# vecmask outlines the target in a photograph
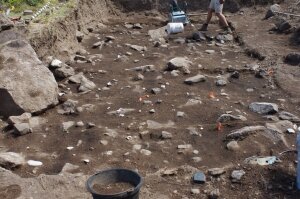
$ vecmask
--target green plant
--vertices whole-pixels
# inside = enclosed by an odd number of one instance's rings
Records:
[[[43,3],[44,0],[26,0],[26,3],[31,6],[35,6],[41,3]]]

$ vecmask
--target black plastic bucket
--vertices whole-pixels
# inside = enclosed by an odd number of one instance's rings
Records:
[[[101,171],[90,177],[87,181],[87,187],[88,191],[92,194],[93,198],[94,199],[139,199],[139,192],[143,181],[141,176],[136,172],[131,170],[125,169],[108,169],[110,170],[105,170]],[[94,190],[93,191],[93,186],[96,184],[103,185],[103,186],[114,183],[121,183],[119,182],[129,183],[134,186],[134,188],[127,191],[113,194],[109,195],[98,193]]]

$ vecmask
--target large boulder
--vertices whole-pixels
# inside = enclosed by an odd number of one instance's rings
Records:
[[[0,14],[0,32],[2,31],[11,29],[14,25],[13,23],[2,14]]]
[[[51,106],[58,104],[58,86],[53,75],[49,69],[42,64],[42,63],[38,58],[35,52],[28,42],[20,38],[14,40],[2,41],[0,47],[0,115],[6,117],[14,115],[19,115],[25,112],[32,113],[36,113],[46,109]],[[8,31],[5,31],[0,34],[0,37]]]

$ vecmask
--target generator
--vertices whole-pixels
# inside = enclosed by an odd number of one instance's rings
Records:
[[[187,3],[185,0],[183,7],[185,8],[181,9],[177,2],[177,0],[171,0],[170,6],[169,21],[169,22],[174,23],[183,23],[185,25],[189,23],[189,19],[187,15]]]

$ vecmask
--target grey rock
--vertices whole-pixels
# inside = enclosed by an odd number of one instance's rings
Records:
[[[81,42],[83,40],[84,36],[84,34],[82,32],[78,31],[76,31],[76,37],[78,42]]]
[[[76,54],[74,58],[75,61],[79,61],[86,62],[87,61],[87,57],[82,55]]]
[[[142,25],[139,23],[135,23],[132,28],[135,29],[143,29]]]
[[[202,158],[200,157],[194,157],[192,158],[193,162],[197,163],[202,161]]]
[[[205,37],[204,33],[198,31],[198,32],[193,33],[192,38],[194,39],[192,40],[199,41],[206,41],[206,37]]]
[[[216,36],[216,40],[221,41],[230,42],[228,41],[233,41],[234,37],[233,39],[233,35],[229,34],[220,34]]]
[[[60,173],[61,174],[68,173],[72,173],[78,169],[79,169],[79,166],[68,163],[66,163],[63,167]]]
[[[50,68],[54,69],[62,67],[63,63],[64,62],[59,61],[61,60],[55,59],[53,60],[52,60],[49,66]]]
[[[32,113],[40,112],[58,103],[58,85],[52,73],[38,58],[36,53],[27,41],[20,39],[12,40],[1,45],[0,50],[1,59],[6,61],[1,64],[0,73],[0,115],[7,117],[14,115],[19,115],[25,112]],[[11,81],[16,80],[18,81]]]
[[[93,82],[89,80],[84,76],[82,72],[80,73],[79,73],[70,77],[69,76],[69,81],[71,81],[71,82],[79,84],[80,82],[80,85],[78,89],[79,92],[84,92],[92,90],[96,88],[96,86]]]
[[[179,70],[187,74],[190,73],[189,69],[192,65],[193,63],[185,57],[178,57],[171,59],[168,63],[166,69],[167,71],[178,70]]]
[[[184,117],[185,115],[185,113],[181,111],[178,111],[176,114],[177,117]]]
[[[173,137],[172,133],[166,131],[162,131],[161,136],[162,139],[171,139]]]
[[[77,113],[76,106],[78,103],[78,101],[73,101],[75,100],[68,99],[67,101],[62,104],[62,109],[59,109],[58,112],[60,114],[73,114]]]
[[[239,120],[244,121],[248,120],[247,119],[247,118],[241,115],[236,116],[229,114],[222,114],[217,120],[217,122],[221,122],[221,123],[233,121]]]
[[[1,14],[0,15],[0,32],[3,31],[8,30],[14,27],[14,25],[12,21],[10,20],[5,16]]]
[[[238,130],[233,131],[226,136],[227,139],[242,140],[249,136],[250,135],[257,133],[257,131],[265,131],[266,129],[266,127],[262,126],[246,126],[248,127],[244,127]]]
[[[145,149],[141,149],[140,152],[142,154],[148,156],[149,156],[153,153],[150,151]]]
[[[60,78],[64,78],[69,77],[75,75],[75,70],[71,67],[67,65],[63,65],[62,67],[56,69],[54,72],[55,77]]]
[[[277,11],[278,12],[282,10],[281,9],[280,5],[276,4],[272,4],[274,5],[271,5],[264,18],[265,19],[267,19],[275,15]]]
[[[151,109],[150,111],[149,109],[149,113],[155,113],[155,109]]]
[[[101,49],[105,42],[103,41],[99,41],[95,43],[92,45],[92,48],[100,48]]]
[[[144,46],[133,45],[129,45],[130,48],[136,51],[140,52],[147,51],[147,48]]]
[[[226,172],[224,168],[211,168],[213,169],[209,169],[208,172],[211,176],[219,176],[225,173]]]
[[[175,43],[180,44],[185,44],[186,42],[185,38],[176,38],[174,41]]]
[[[288,30],[292,27],[288,21],[284,21],[278,25],[278,32],[282,33]]]
[[[135,81],[139,81],[144,80],[144,76],[141,74],[139,73],[133,77],[132,80]]]
[[[15,130],[15,134],[20,136],[25,135],[31,133],[32,133],[32,128],[31,128],[29,123],[18,123],[20,124],[15,124],[14,127]]]
[[[273,114],[278,112],[278,105],[274,103],[260,102],[254,102],[249,105],[250,110],[256,113],[263,114]]]
[[[161,88],[152,88],[151,91],[153,94],[157,94],[161,93]]]
[[[198,74],[198,75],[188,78],[184,81],[184,83],[189,84],[189,85],[201,82],[205,82],[206,81],[206,77],[204,75]]]
[[[140,66],[129,69],[126,70],[136,71],[147,72],[152,72],[156,70],[154,65],[143,65],[145,66]]]
[[[76,127],[83,127],[84,125],[85,124],[81,121],[79,121],[76,123]]]
[[[209,194],[209,199],[216,199],[220,197],[220,193],[219,189],[216,189],[212,190]]]
[[[200,194],[200,189],[194,188],[192,188],[191,191],[192,194],[195,195]]]
[[[285,133],[289,128],[293,128],[294,124],[291,122],[287,120],[281,120],[283,121],[279,121],[275,123],[266,123],[266,125],[265,125],[267,129],[273,131],[274,133],[281,134]]]
[[[33,11],[31,10],[24,10],[23,13],[24,16],[33,15]]]
[[[75,125],[75,122],[73,121],[69,121],[67,122],[63,122],[62,124],[62,128],[64,132],[68,132],[68,129]]]
[[[192,147],[192,145],[190,144],[187,144],[183,145],[179,145],[178,144],[177,149],[191,149]]]
[[[286,57],[285,55],[284,61],[285,63],[296,66],[299,65],[300,67],[300,53],[292,53],[288,54]]]
[[[12,152],[3,152],[1,153],[0,154],[0,166],[6,169],[13,169],[17,167],[19,167],[25,164],[25,158],[20,154]]]
[[[167,121],[169,122],[162,124],[164,123],[159,123],[155,121],[149,120],[147,120],[147,128],[150,129],[154,129],[169,128],[175,128],[175,123],[172,121]]]
[[[148,31],[148,35],[150,36],[153,41],[158,41],[162,38],[168,37],[166,36],[169,34],[167,34],[165,30],[166,30],[166,27],[162,27],[157,29],[151,30]]]
[[[230,141],[226,146],[228,150],[233,151],[238,151],[240,148],[240,146],[239,146],[237,141]]]
[[[216,86],[226,86],[227,85],[227,81],[224,79],[218,79],[216,82]]]
[[[244,170],[235,170],[233,171],[232,172],[231,176],[232,182],[239,182],[244,175],[246,174]]]
[[[215,50],[206,50],[204,51],[208,54],[214,54],[215,52]]]
[[[279,118],[282,120],[288,120],[292,122],[300,122],[300,118],[297,116],[291,113],[284,111],[283,111],[279,113]]]
[[[23,123],[28,123],[30,118],[32,117],[31,113],[23,113],[22,115],[18,116],[11,116],[8,118],[8,122],[11,126],[12,125]]]
[[[194,174],[193,178],[193,182],[195,183],[202,184],[206,182],[206,177],[204,173],[202,172],[198,172]]]
[[[113,36],[106,36],[105,38],[105,42],[113,41],[117,39]]]

